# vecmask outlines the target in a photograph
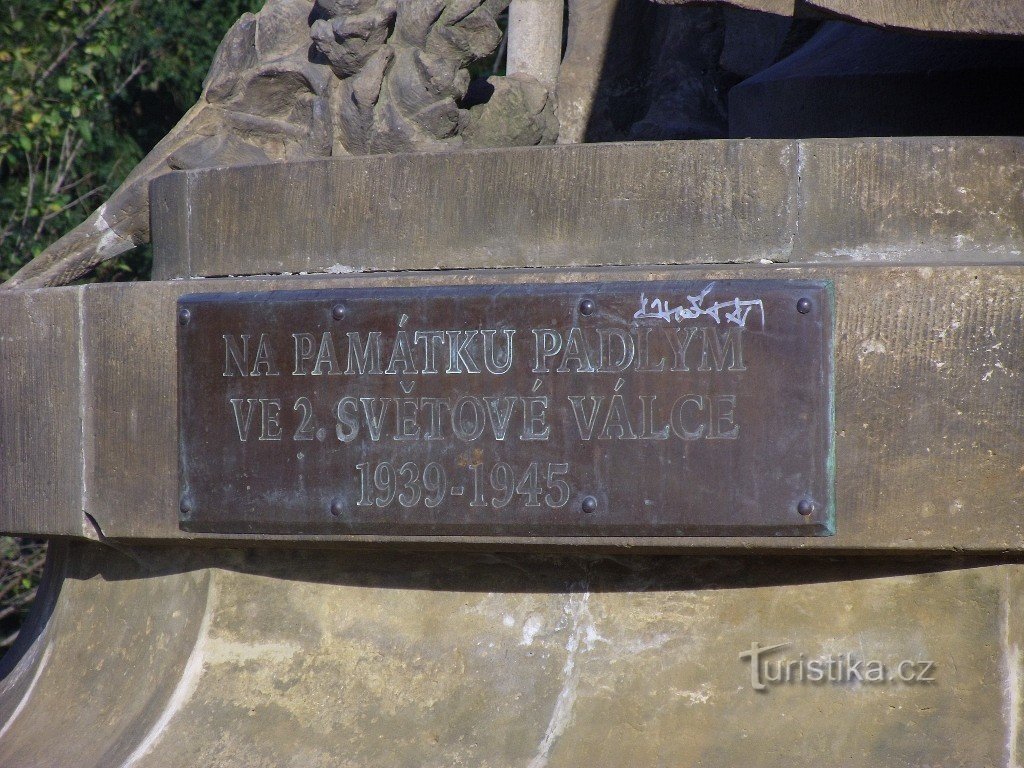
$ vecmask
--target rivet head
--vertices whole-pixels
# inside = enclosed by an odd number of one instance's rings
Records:
[[[331,504],[330,509],[330,514],[336,517],[341,516],[344,511],[344,506],[343,502],[339,499],[335,499]]]
[[[596,310],[596,305],[594,301],[588,298],[581,301],[579,305],[579,310],[580,314],[587,316],[591,315]]]
[[[803,297],[798,300],[796,306],[799,313],[803,314],[807,314],[811,311],[812,307],[812,303],[810,299]]]
[[[332,317],[336,320],[342,320],[345,316],[346,312],[346,308],[343,304],[339,304],[334,306],[332,310]]]
[[[592,496],[587,496],[582,499],[581,506],[581,510],[585,513],[590,514],[596,512],[598,505],[596,498]]]
[[[800,500],[797,505],[797,510],[800,515],[805,516],[809,516],[814,513],[815,509],[814,502],[806,498]]]
[[[178,321],[179,325],[184,326],[190,322],[191,318],[191,314],[190,310],[186,308],[181,308],[178,313]]]

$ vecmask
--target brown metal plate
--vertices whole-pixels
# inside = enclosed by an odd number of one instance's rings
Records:
[[[827,282],[773,280],[330,290],[188,295],[178,300],[181,528],[192,532],[324,535],[554,537],[830,535],[833,527],[833,405],[832,290]]]

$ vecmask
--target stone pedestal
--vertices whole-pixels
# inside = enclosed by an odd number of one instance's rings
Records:
[[[335,766],[1016,765],[1021,746],[1022,531],[1022,246],[1019,139],[740,141],[585,146],[354,159],[174,173],[153,185],[156,282],[0,293],[0,367],[21,372],[0,403],[0,529],[52,538],[50,567],[34,621],[5,660],[0,688],[0,765]],[[589,542],[571,538],[497,543],[485,537],[197,534],[179,528],[176,301],[181,294],[276,289],[731,278],[832,280],[835,286],[836,532],[831,538],[753,537]]]

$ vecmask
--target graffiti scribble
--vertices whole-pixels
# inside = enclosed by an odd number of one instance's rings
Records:
[[[672,306],[665,300],[658,298],[649,299],[643,292],[640,298],[640,308],[634,315],[634,319],[661,319],[667,322],[679,322],[686,319],[694,319],[704,316],[712,317],[716,323],[720,324],[724,321],[745,328],[748,315],[756,307],[761,315],[762,327],[766,321],[763,303],[760,299],[744,300],[737,298],[722,302],[717,302],[707,307],[702,306],[705,299],[714,287],[712,282],[697,295],[687,295],[689,306]],[[728,310],[722,314],[722,310]]]

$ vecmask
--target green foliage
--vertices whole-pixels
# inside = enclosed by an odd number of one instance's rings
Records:
[[[258,9],[262,0],[168,0],[154,3],[137,0],[6,0],[0,8],[0,279],[6,278],[94,209],[199,97],[202,80],[223,34],[244,11]],[[147,269],[145,252],[104,268],[102,279],[134,279]]]
[[[43,541],[38,539],[17,539],[9,537],[0,537],[0,655],[12,644],[36,594],[37,587],[41,579],[45,560],[46,549]]]

